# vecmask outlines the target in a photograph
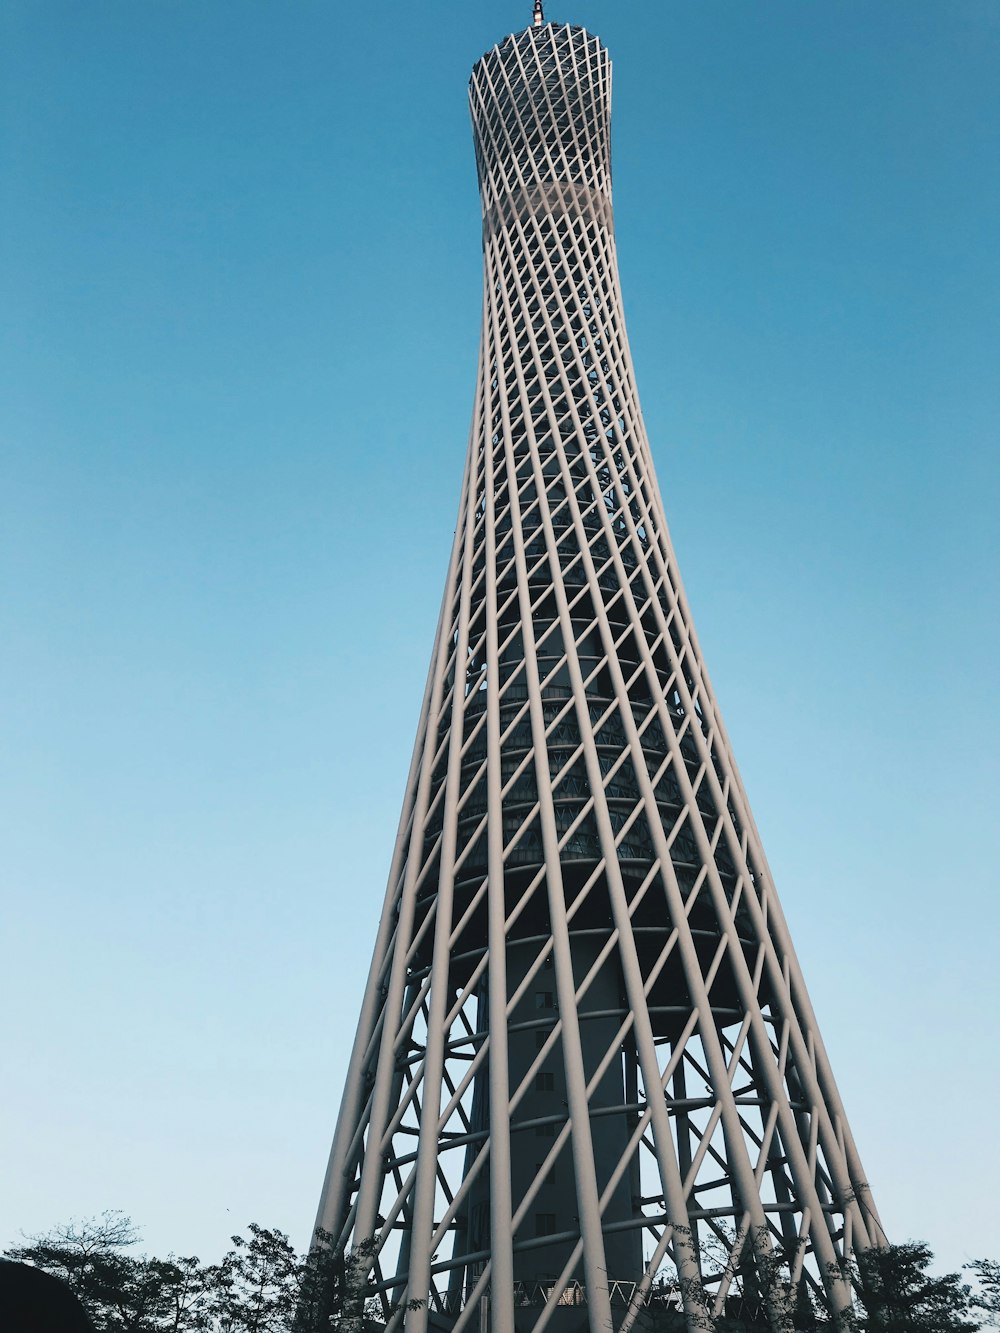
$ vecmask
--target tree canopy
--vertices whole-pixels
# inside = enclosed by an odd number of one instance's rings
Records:
[[[96,1218],[61,1226],[6,1251],[5,1258],[59,1278],[82,1303],[97,1333],[344,1333],[383,1325],[365,1318],[376,1313],[362,1290],[368,1265],[364,1244],[348,1255],[334,1253],[328,1235],[319,1232],[309,1254],[298,1256],[285,1233],[253,1223],[231,1239],[231,1247],[217,1264],[203,1264],[197,1256],[148,1257],[135,1252],[140,1238],[130,1219],[115,1211]],[[867,1252],[833,1275],[839,1282],[827,1286],[852,1295],[835,1310],[821,1288],[803,1283],[793,1290],[759,1274],[755,1286],[766,1304],[781,1311],[780,1323],[791,1333],[971,1333],[987,1324],[1000,1327],[1000,1263],[983,1258],[967,1265],[972,1285],[956,1273],[934,1275],[932,1253],[925,1244],[909,1242]],[[667,1312],[652,1299],[643,1328],[656,1329]]]

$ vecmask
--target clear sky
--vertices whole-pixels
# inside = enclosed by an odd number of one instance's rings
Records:
[[[479,216],[464,87],[475,58],[530,17],[530,0],[237,3],[232,0],[14,0],[0,16],[0,565],[0,886],[3,898],[0,1242],[111,1207],[132,1213],[153,1250],[218,1256],[230,1232],[253,1218],[305,1242],[312,1223],[379,910],[453,529],[474,384],[480,304]],[[1000,196],[1000,7],[995,0],[561,0],[548,14],[600,32],[615,59],[614,184],[625,306],[654,456],[697,626],[862,1153],[890,1234],[927,1238],[948,1263],[999,1251],[997,1121],[998,940],[996,543]]]

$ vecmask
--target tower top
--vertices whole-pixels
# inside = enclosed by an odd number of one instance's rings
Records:
[[[533,23],[534,27],[541,27],[544,23],[544,13],[542,0],[534,0],[533,19]]]

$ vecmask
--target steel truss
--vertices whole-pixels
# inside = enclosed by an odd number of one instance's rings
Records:
[[[612,1329],[646,1328],[656,1302],[685,1313],[692,1328],[720,1316],[774,1312],[777,1271],[786,1283],[824,1282],[846,1254],[878,1242],[880,1227],[693,629],[670,540],[637,398],[620,297],[612,216],[609,137],[611,64],[600,42],[581,28],[541,22],[495,47],[474,67],[470,95],[484,219],[484,308],[478,384],[459,520],[386,898],[318,1221],[341,1249],[361,1248],[386,1329]]]

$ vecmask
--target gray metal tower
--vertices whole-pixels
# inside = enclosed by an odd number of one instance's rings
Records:
[[[340,1249],[355,1249],[388,1329],[609,1331],[726,1318],[766,1321],[799,1282],[825,1283],[843,1256],[879,1242],[880,1227],[698,645],[668,534],[634,382],[619,291],[612,212],[609,136],[611,65],[601,42],[581,28],[547,23],[537,3],[533,25],[496,46],[476,64],[469,87],[483,212],[484,306],[478,381],[459,520],[380,927],[318,1220]]]

